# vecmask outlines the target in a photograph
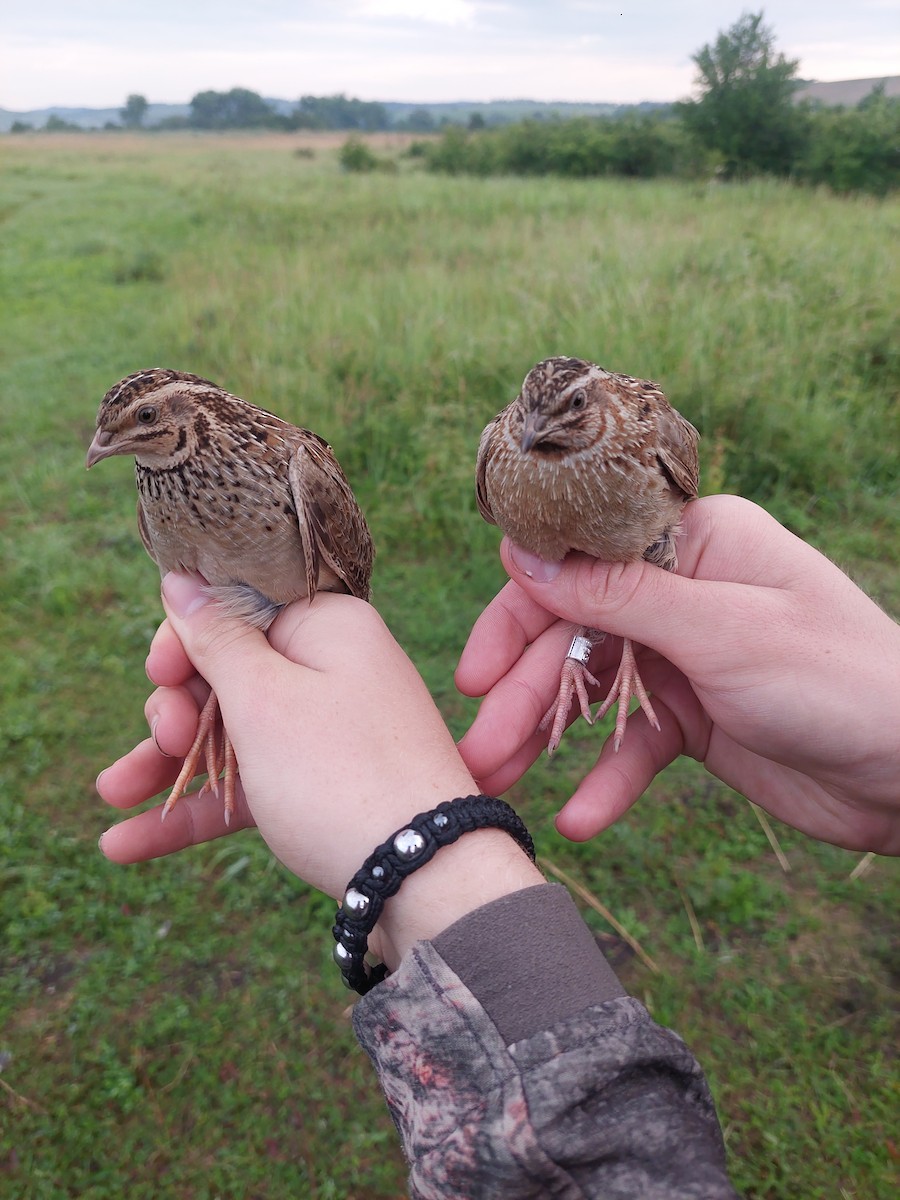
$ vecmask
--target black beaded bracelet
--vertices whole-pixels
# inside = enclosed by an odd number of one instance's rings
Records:
[[[385,901],[398,891],[404,878],[429,861],[439,849],[454,842],[465,833],[484,828],[497,828],[510,834],[534,862],[536,856],[533,841],[522,821],[511,807],[499,799],[482,795],[473,795],[441,803],[433,810],[421,813],[374,850],[348,884],[333,927],[335,941],[334,960],[340,968],[345,986],[363,995],[387,976],[388,970],[383,963],[371,968],[365,961],[369,935],[381,916]]]

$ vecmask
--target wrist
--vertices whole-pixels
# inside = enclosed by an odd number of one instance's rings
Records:
[[[431,940],[462,917],[501,897],[544,882],[543,875],[509,834],[495,828],[483,828],[465,834],[457,841],[440,849],[433,859],[405,879],[399,891],[387,901],[369,944],[391,971],[395,970],[404,954],[418,941]]]

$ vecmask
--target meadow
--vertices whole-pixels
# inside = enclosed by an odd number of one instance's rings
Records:
[[[153,364],[194,371],[329,438],[366,509],[377,546],[374,600],[420,669],[458,735],[476,710],[453,690],[452,671],[472,622],[503,581],[495,531],[477,516],[472,473],[480,431],[540,358],[563,352],[656,380],[701,433],[703,491],[744,493],[839,562],[895,616],[900,615],[900,369],[897,199],[843,198],[784,185],[439,177],[420,171],[395,138],[374,146],[397,170],[342,173],[333,138],[97,134],[0,138],[0,505],[3,555],[0,601],[0,1196],[29,1198],[393,1198],[404,1194],[405,1167],[372,1070],[352,1035],[328,935],[334,905],[287,875],[252,831],[168,859],[123,869],[102,860],[95,842],[113,818],[92,788],[96,773],[145,735],[143,659],[161,613],[157,573],[136,536],[132,466],[120,458],[83,471],[99,398],[122,375]],[[628,988],[698,1051],[716,1097],[736,1188],[750,1198],[878,1200],[896,1195],[898,1161],[897,862],[840,851],[771,823],[787,872],[751,806],[688,760],[671,765],[627,818],[594,842],[573,846],[554,833],[552,819],[600,748],[602,731],[573,727],[552,763],[542,759],[510,795],[533,831],[540,855],[607,906],[653,961],[653,970],[582,896],[579,900]]]

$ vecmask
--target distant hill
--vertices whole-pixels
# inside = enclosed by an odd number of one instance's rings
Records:
[[[880,84],[884,84],[886,97],[900,97],[900,76],[889,77],[859,79],[829,82],[805,81],[800,84],[795,95],[796,100],[815,100],[829,106],[856,106]]]
[[[447,121],[458,124],[466,124],[473,115],[480,115],[488,125],[511,122],[534,117],[545,119],[552,116],[567,118],[579,116],[610,116],[629,111],[648,111],[670,107],[666,103],[645,101],[637,104],[559,102],[547,102],[524,99],[513,99],[488,102],[459,101],[440,104],[420,105],[410,103],[388,102],[384,104],[394,125],[404,122],[416,111],[427,110],[438,124]]]
[[[392,127],[404,126],[413,116],[428,113],[436,128],[444,123],[467,124],[473,116],[480,116],[489,126],[530,118],[621,115],[626,112],[647,112],[667,108],[668,104],[648,101],[637,104],[554,102],[515,99],[486,102],[464,101],[434,104],[418,104],[410,102],[382,102]],[[37,110],[13,111],[0,108],[0,133],[7,133],[15,123],[41,129],[51,116],[83,129],[102,129],[108,125],[121,126],[120,108],[53,107]],[[878,85],[883,83],[888,97],[900,96],[900,76],[827,82],[800,81],[795,99],[812,99],[828,105],[856,105]],[[143,125],[150,129],[172,118],[187,118],[191,111],[190,104],[149,103]],[[267,102],[277,114],[291,114],[298,102],[268,97]]]
[[[42,128],[49,117],[54,116],[82,129],[102,129],[108,124],[121,125],[120,108],[53,107],[19,112],[0,108],[0,132],[8,132],[15,121],[36,128]],[[156,125],[168,117],[179,116],[187,117],[190,113],[190,105],[151,104],[146,110],[145,125],[150,126]]]
[[[499,124],[531,117],[607,116],[628,111],[649,111],[669,106],[648,101],[635,105],[623,105],[611,103],[546,102],[521,99],[487,102],[463,101],[435,104],[417,104],[409,102],[383,102],[383,107],[387,112],[391,126],[403,125],[414,114],[428,113],[437,127],[446,122],[466,124],[473,115],[479,114],[487,124]],[[15,122],[38,129],[43,127],[51,115],[85,130],[121,124],[120,108],[86,108],[53,106],[45,109],[24,111],[13,111],[0,108],[0,133],[8,132]],[[162,104],[150,103],[145,114],[144,127],[151,128],[171,118],[184,118],[191,114],[190,104]],[[291,113],[298,102],[274,98],[265,98],[275,112],[284,115]]]

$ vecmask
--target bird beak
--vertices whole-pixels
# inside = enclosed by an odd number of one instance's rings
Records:
[[[117,448],[111,444],[113,435],[107,430],[97,430],[87,453],[86,460],[86,468],[89,469],[99,461],[113,455],[117,452]]]
[[[530,410],[526,415],[520,441],[520,448],[523,453],[529,451],[539,439],[544,430],[546,423],[546,416]]]

